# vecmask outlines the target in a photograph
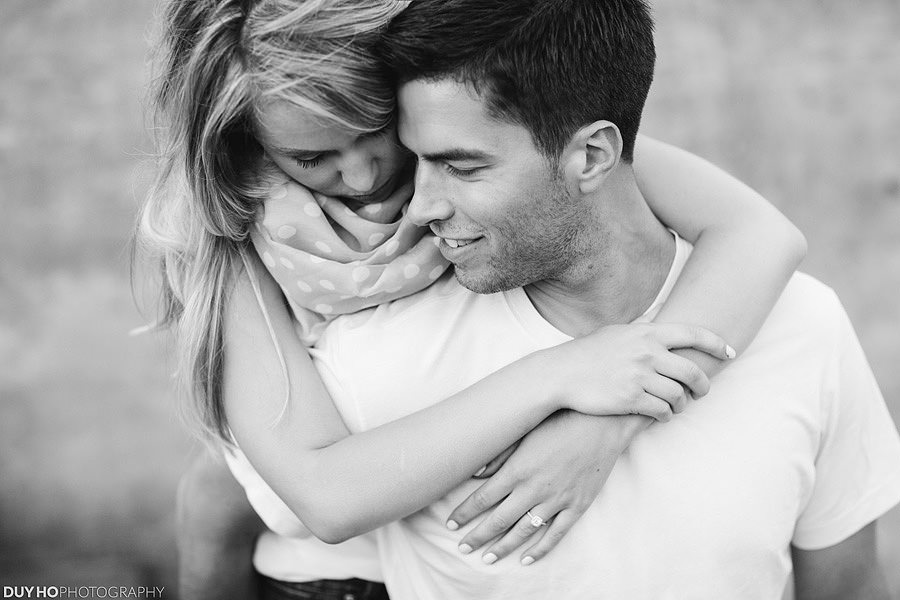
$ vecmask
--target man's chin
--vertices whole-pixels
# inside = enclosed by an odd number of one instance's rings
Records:
[[[457,266],[454,266],[454,273],[457,280],[462,286],[478,294],[489,294],[506,291],[519,286],[507,278],[503,277],[489,269],[468,269]]]

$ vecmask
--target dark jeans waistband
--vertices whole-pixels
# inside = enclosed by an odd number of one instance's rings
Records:
[[[386,588],[382,583],[358,579],[336,580],[319,580],[299,583],[281,581],[260,575],[260,600],[389,600]]]

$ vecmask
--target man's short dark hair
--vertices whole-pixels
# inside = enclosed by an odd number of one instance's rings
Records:
[[[618,126],[624,142],[622,158],[630,163],[643,107],[652,80],[655,57],[652,19],[645,0],[416,0],[390,24],[378,51],[398,85],[411,81],[451,79],[469,85],[484,98],[491,116],[527,127],[539,151],[554,162],[577,129],[599,120],[607,120]]]

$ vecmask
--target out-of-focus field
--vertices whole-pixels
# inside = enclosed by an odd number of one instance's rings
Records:
[[[127,336],[128,330],[142,323],[130,296],[127,248],[133,216],[148,179],[147,143],[140,100],[147,82],[146,56],[153,2],[86,0],[4,0],[0,5],[0,398],[0,584],[167,586],[166,597],[174,598],[173,494],[177,479],[196,447],[179,428],[163,339]],[[811,250],[804,269],[835,287],[852,317],[896,422],[900,416],[900,61],[900,6],[893,0],[847,3],[836,0],[670,1],[657,3],[659,65],[645,120],[645,132],[705,156],[763,192],[806,232]],[[900,513],[895,509],[882,521],[882,553],[896,595],[900,591]]]

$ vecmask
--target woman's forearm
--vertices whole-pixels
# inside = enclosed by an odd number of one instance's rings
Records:
[[[340,541],[421,509],[469,477],[480,467],[559,408],[537,365],[528,358],[509,366],[439,404],[372,430],[350,437],[306,351],[291,331],[290,317],[279,296],[280,292],[263,270],[257,269],[262,278],[262,293],[289,371],[291,386],[289,405],[276,425],[272,425],[282,411],[283,380],[275,347],[266,332],[266,324],[248,279],[242,276],[229,302],[226,330],[225,404],[230,426],[238,443],[266,481],[316,535],[329,542]]]
[[[740,353],[752,342],[805,253],[803,238],[794,236],[795,230],[773,220],[761,219],[757,221],[747,221],[733,232],[727,228],[711,229],[700,236],[694,244],[694,250],[669,298],[656,317],[656,322],[676,322],[700,325],[720,334]],[[690,349],[683,349],[678,352],[693,360],[711,376],[725,366],[722,361]]]
[[[534,371],[526,359],[509,366],[438,404],[372,430],[352,435],[330,445],[313,451],[307,458],[304,474],[309,482],[328,482],[328,497],[318,497],[308,512],[328,521],[323,524],[341,540],[410,514],[432,503],[469,478],[484,464],[537,425],[553,411],[544,394],[526,384]]]

